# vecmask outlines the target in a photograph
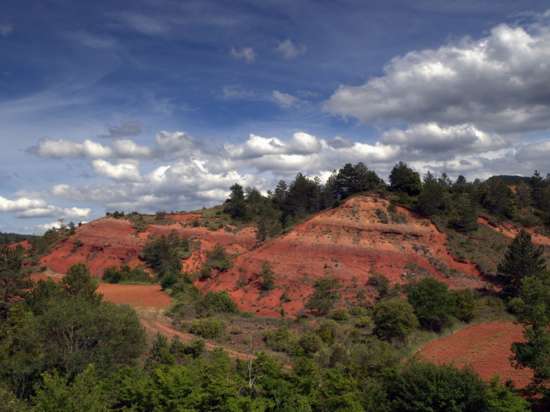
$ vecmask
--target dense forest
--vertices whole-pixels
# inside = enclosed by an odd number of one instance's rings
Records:
[[[226,292],[201,293],[193,284],[194,279],[206,279],[231,268],[231,257],[219,246],[210,251],[199,273],[182,273],[181,261],[189,256],[194,242],[173,235],[151,238],[140,255],[144,268],[114,267],[105,271],[104,282],[159,282],[175,301],[168,316],[197,337],[194,341],[184,342],[158,335],[148,339],[136,313],[130,307],[106,302],[97,291],[98,281],[91,276],[85,264],[74,265],[59,284],[50,280],[31,283],[29,275],[39,256],[76,229],[72,227],[47,232],[44,237],[32,240],[31,251],[5,246],[0,247],[0,410],[9,411],[75,412],[80,411],[396,411],[460,411],[519,412],[542,408],[550,399],[550,276],[543,248],[534,244],[530,233],[523,229],[507,247],[496,265],[484,258],[485,250],[460,249],[465,258],[475,260],[499,288],[499,293],[449,289],[445,284],[429,277],[401,286],[393,285],[381,274],[368,279],[376,294],[375,299],[355,302],[345,309],[339,306],[339,280],[327,276],[317,281],[303,317],[275,319],[276,327],[265,334],[263,348],[250,347],[248,359],[235,358],[220,349],[208,350],[204,341],[224,335],[228,318],[254,323],[254,315],[240,312]],[[324,183],[300,174],[291,182],[280,181],[266,196],[256,189],[234,185],[220,212],[235,225],[256,225],[259,244],[284,232],[318,211],[336,207],[350,196],[370,192],[432,219],[457,246],[477,230],[480,213],[544,232],[550,230],[550,177],[543,178],[537,171],[531,178],[501,177],[469,182],[462,175],[453,181],[443,174],[422,176],[402,162],[393,167],[387,184],[363,163],[344,165]],[[499,312],[523,325],[525,340],[512,345],[515,366],[534,370],[532,385],[520,391],[509,382],[484,382],[473,370],[427,364],[412,356],[415,336],[448,332],[455,325],[473,322]],[[264,264],[260,275],[263,294],[275,288],[272,269]],[[130,219],[140,227],[148,219],[134,213]],[[121,211],[109,216],[126,218]]]

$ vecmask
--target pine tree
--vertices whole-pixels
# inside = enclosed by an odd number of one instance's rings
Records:
[[[522,229],[509,247],[502,262],[498,265],[498,272],[506,278],[505,293],[511,296],[517,296],[520,290],[522,280],[529,276],[536,276],[542,274],[546,269],[546,264],[543,255],[543,248],[535,246],[532,242],[530,234]]]

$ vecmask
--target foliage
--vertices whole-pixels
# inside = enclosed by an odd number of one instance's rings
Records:
[[[390,376],[388,384],[388,397],[390,401],[392,411],[407,412],[427,411],[464,412],[478,412],[487,410],[487,401],[485,395],[484,385],[480,378],[473,372],[469,370],[459,370],[449,366],[440,366],[424,363],[411,363],[405,368],[402,373]]]
[[[529,233],[523,229],[515,238],[507,250],[503,260],[498,267],[498,271],[505,280],[505,286],[504,291],[509,296],[517,296],[520,290],[522,279],[531,276],[536,276],[542,274],[546,269],[546,264],[543,255],[544,251],[542,247],[538,247],[533,244]]]
[[[196,312],[199,316],[209,316],[218,313],[238,313],[238,308],[227,292],[223,291],[221,292],[209,292],[198,299],[195,306]]]
[[[339,281],[335,278],[331,277],[325,277],[315,282],[313,294],[310,297],[305,306],[308,309],[320,316],[328,314],[340,297],[338,290],[340,287]]]
[[[390,190],[398,192],[402,192],[412,196],[418,195],[421,191],[422,187],[422,183],[419,174],[402,162],[400,162],[394,166],[390,174]]]
[[[260,287],[262,291],[268,291],[272,290],[275,286],[275,277],[270,265],[268,262],[263,262],[261,268],[260,275],[259,273],[260,281]]]
[[[415,314],[422,327],[438,332],[451,324],[451,316],[454,312],[455,306],[455,302],[446,285],[432,278],[424,278],[418,282],[407,286],[407,299],[414,309]]]
[[[353,194],[374,190],[380,187],[383,182],[374,171],[370,170],[361,162],[354,165],[350,163],[345,164],[344,167],[339,170],[335,177],[331,190],[336,200],[342,200]]]
[[[150,282],[151,278],[149,274],[142,268],[138,267],[134,268],[130,268],[127,264],[119,268],[115,267],[106,268],[102,277],[105,282],[112,283],[117,284],[115,283],[146,282]]]
[[[203,319],[199,319],[193,320],[188,330],[192,333],[207,339],[214,339],[220,337],[224,332],[225,326],[222,320],[211,318],[207,318]]]
[[[230,258],[227,254],[222,246],[218,244],[211,251],[207,253],[207,257],[201,269],[200,274],[200,279],[203,280],[209,279],[212,275],[213,270],[219,273],[224,272],[228,270],[232,267],[232,263]]]
[[[6,246],[0,246],[0,321],[6,318],[10,305],[11,305],[24,297],[25,291],[30,285],[30,281],[27,274],[22,271],[23,259],[23,249],[19,247],[14,249]]]
[[[162,236],[155,238],[150,238],[148,242],[144,247],[140,257],[157,275],[161,280],[164,276],[178,274],[181,272],[181,260],[189,257],[191,252],[191,246],[187,239],[180,238],[176,232],[172,232],[167,236]]]
[[[401,342],[405,341],[406,337],[418,326],[418,321],[414,313],[413,307],[406,301],[398,298],[384,299],[375,305],[373,312],[373,320],[375,325],[374,332],[381,339],[390,341],[395,340]]]

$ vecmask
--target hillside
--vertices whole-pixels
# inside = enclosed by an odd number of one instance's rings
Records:
[[[195,213],[167,215],[165,223],[148,225],[144,231],[138,233],[131,222],[125,219],[103,218],[77,228],[75,233],[59,243],[53,250],[41,259],[41,264],[54,272],[65,273],[74,263],[86,263],[94,276],[100,277],[106,268],[126,264],[133,267],[143,265],[138,256],[149,238],[175,232],[182,237],[190,239],[194,245],[191,257],[183,261],[184,272],[196,273],[205,261],[207,252],[219,243],[234,258],[232,270],[218,274],[206,281],[195,281],[196,285],[203,291],[228,291],[241,309],[266,316],[279,316],[282,308],[286,314],[295,315],[300,312],[312,291],[315,280],[327,276],[337,278],[342,286],[342,294],[348,301],[356,301],[361,296],[368,298],[374,291],[366,284],[372,274],[382,274],[395,284],[401,284],[427,276],[435,277],[453,288],[479,288],[485,286],[474,264],[457,261],[446,248],[446,237],[434,224],[402,207],[391,207],[389,201],[375,196],[354,196],[335,208],[320,212],[293,228],[287,233],[257,246],[255,232],[250,226],[241,229],[226,227],[214,230],[195,225],[200,216]],[[275,275],[275,289],[267,293],[260,291],[258,277],[261,267],[267,261]]]

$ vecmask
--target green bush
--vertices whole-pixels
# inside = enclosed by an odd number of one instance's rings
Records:
[[[456,318],[464,322],[469,322],[474,319],[476,310],[476,299],[474,294],[471,290],[468,289],[464,290],[451,292],[452,296],[454,300],[453,309],[453,313]]]
[[[272,290],[275,286],[274,278],[274,274],[268,262],[263,262],[259,276],[260,278],[260,287],[262,291],[268,291]]]
[[[111,267],[105,269],[102,279],[106,282],[115,284],[123,282],[151,282],[151,277],[147,272],[141,268],[137,267],[131,269],[127,264],[119,268]]]
[[[218,319],[207,318],[205,319],[199,319],[193,320],[190,326],[189,331],[192,333],[207,339],[213,339],[221,337],[223,335],[225,328],[224,322]]]
[[[306,304],[306,308],[321,316],[328,314],[340,297],[338,290],[340,285],[337,279],[330,277],[326,277],[318,280],[315,284],[313,293]]]
[[[391,298],[393,299],[382,300],[375,305],[373,313],[373,318],[375,326],[374,333],[380,338],[384,340],[397,340],[403,342],[406,338],[418,325],[418,321],[414,313],[413,307],[406,301],[398,298]]]
[[[414,284],[408,285],[407,290],[408,301],[412,306],[417,317],[420,323],[424,328],[438,332],[452,323],[451,317],[455,311],[455,302],[446,285],[432,278],[425,278]]]
[[[232,263],[230,258],[227,254],[222,246],[218,244],[211,251],[207,253],[207,258],[202,267],[200,271],[199,276],[200,280],[205,280],[209,279],[212,275],[212,271],[214,270],[218,272],[224,272],[228,270],[232,267]]]
[[[297,349],[298,341],[297,337],[286,327],[282,327],[276,330],[267,332],[264,336],[264,341],[268,347],[274,351],[278,352],[295,353]]]
[[[191,248],[188,240],[180,238],[176,232],[172,232],[167,236],[163,236],[156,238],[151,238],[145,246],[141,254],[141,259],[146,262],[149,267],[154,270],[160,279],[167,274],[177,274],[181,272],[181,260],[189,257],[191,253]]]
[[[298,343],[301,348],[306,355],[311,355],[317,353],[322,347],[322,342],[321,338],[317,335],[310,332],[305,334],[299,339]]]
[[[212,314],[219,313],[237,313],[238,311],[237,305],[235,303],[231,298],[227,292],[223,291],[224,292],[209,292],[197,301],[195,308],[196,311],[199,316],[208,316]]]

